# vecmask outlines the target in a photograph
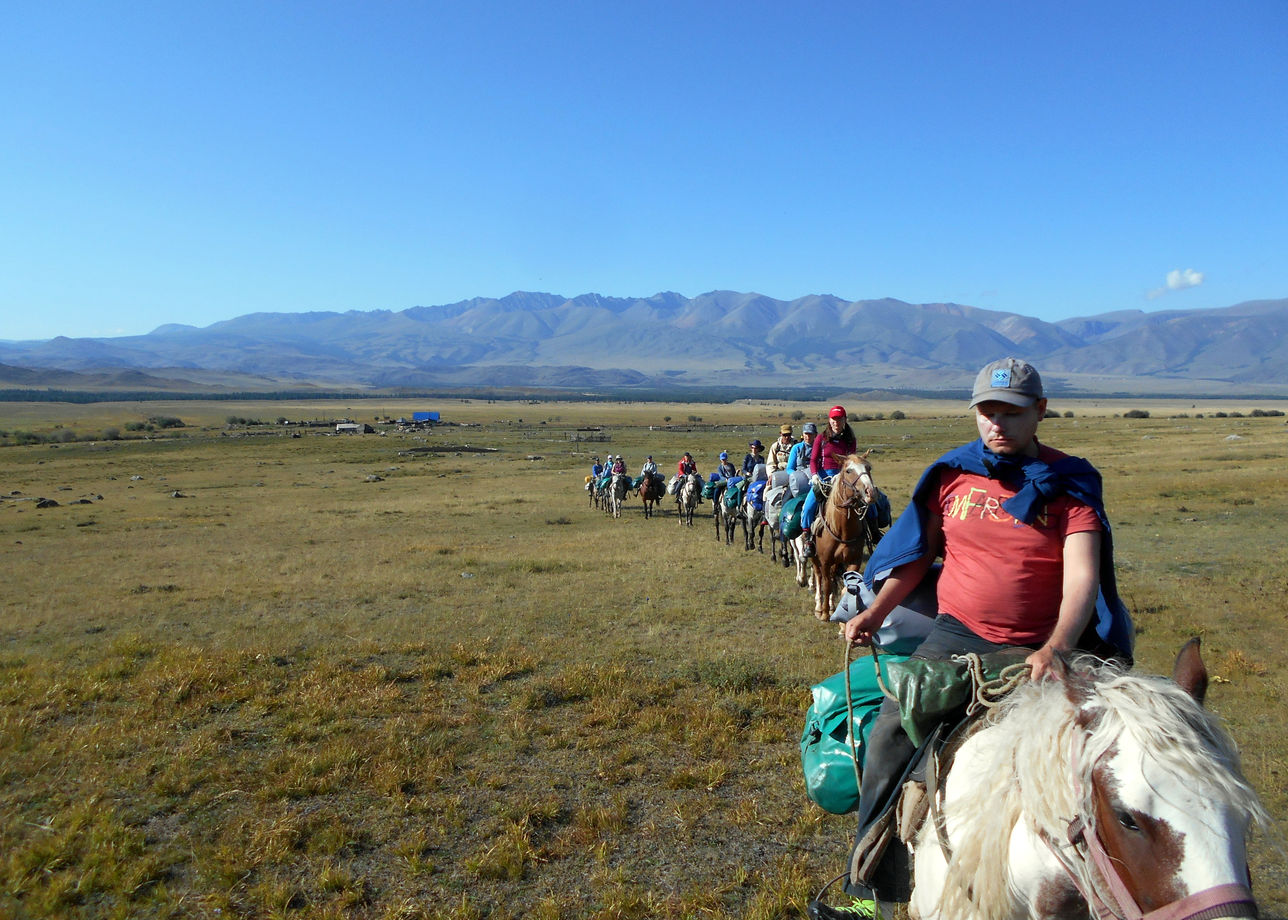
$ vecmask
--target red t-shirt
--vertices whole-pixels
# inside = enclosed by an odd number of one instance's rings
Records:
[[[1030,526],[1022,524],[1001,508],[1001,503],[1015,494],[1015,490],[996,480],[968,472],[944,470],[938,489],[929,498],[931,512],[942,515],[945,547],[943,571],[938,584],[939,610],[957,618],[975,633],[992,642],[1026,645],[1041,644],[1049,638],[1057,621],[1063,590],[1063,543],[1068,534],[1103,530],[1094,509],[1065,495],[1051,501]],[[1049,463],[1065,454],[1041,445],[1039,458]]]

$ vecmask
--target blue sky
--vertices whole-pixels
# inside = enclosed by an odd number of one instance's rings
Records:
[[[962,303],[1053,319],[1124,309],[1192,309],[1288,295],[1288,2],[1130,2],[655,2],[19,2],[5,6],[0,55],[0,339],[138,334],[170,321],[202,326],[253,311],[394,310],[525,290],[630,296],[729,289],[791,299],[809,294]]]

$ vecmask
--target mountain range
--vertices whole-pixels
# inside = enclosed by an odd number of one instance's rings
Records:
[[[527,292],[403,310],[249,314],[201,328],[170,323],[140,336],[0,342],[0,386],[33,387],[320,388],[545,387],[663,390],[684,387],[887,389],[933,392],[966,390],[980,366],[1000,356],[1014,354],[1038,365],[1052,392],[1175,395],[1288,395],[1288,299],[1253,301],[1218,309],[1152,312],[1122,311],[1052,322],[1018,314],[949,303],[912,304],[893,299],[849,301],[823,294],[783,301],[752,293],[717,291],[690,298],[666,291],[645,299]]]

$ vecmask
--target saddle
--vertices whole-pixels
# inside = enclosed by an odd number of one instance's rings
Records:
[[[784,485],[766,490],[765,497],[766,520],[771,528],[778,524],[785,503],[789,495],[789,488]]]

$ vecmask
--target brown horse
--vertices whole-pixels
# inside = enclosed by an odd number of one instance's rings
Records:
[[[644,507],[644,515],[647,520],[652,516],[656,507],[660,506],[661,501],[666,491],[664,479],[656,474],[645,474],[638,491]]]
[[[831,491],[815,525],[816,549],[811,561],[814,569],[815,615],[822,620],[828,620],[835,606],[837,584],[845,571],[859,570],[879,537],[879,531],[867,512],[879,493],[871,477],[871,465],[867,459],[869,452],[847,456],[841,469],[831,481]]]

